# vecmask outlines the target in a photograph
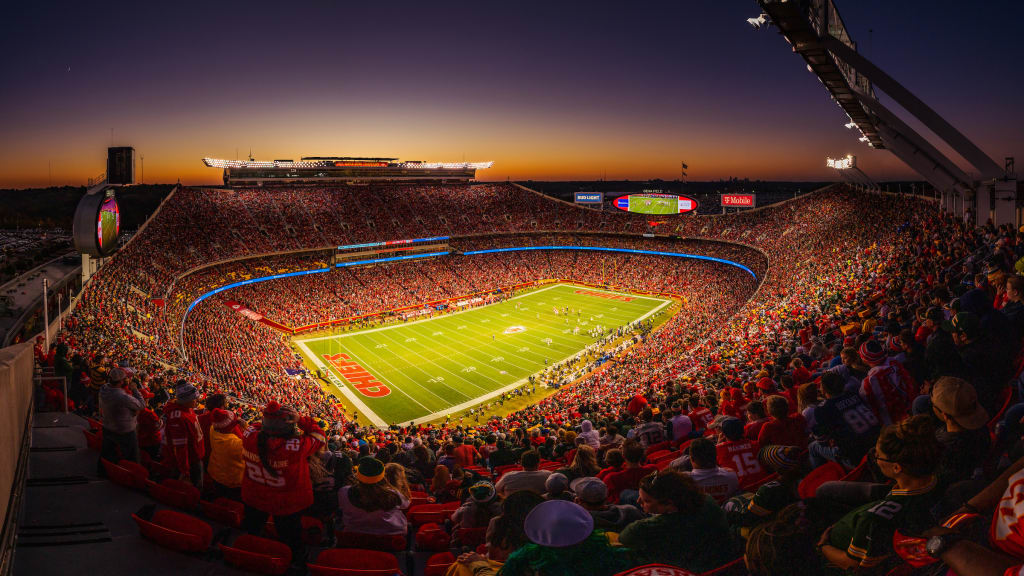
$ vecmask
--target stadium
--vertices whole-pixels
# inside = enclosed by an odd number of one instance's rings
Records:
[[[189,159],[208,182],[170,184],[142,219],[127,208],[138,179],[133,147],[108,147],[107,172],[79,194],[67,239],[82,264],[55,282],[56,258],[11,281],[44,279],[36,313],[24,312],[0,354],[6,503],[0,574],[256,574],[332,576],[744,576],[809,574],[1024,576],[1024,218],[1012,157],[1001,166],[858,51],[832,1],[760,1],[750,26],[778,31],[842,110],[861,143],[904,162],[919,177],[908,190],[877,185],[854,155],[826,160],[836,182],[766,193],[731,184],[708,192],[686,181],[686,161],[679,180],[565,185],[499,178],[500,158],[408,160],[349,149],[358,154],[231,160],[206,152]],[[885,108],[893,98],[945,144],[940,151]],[[46,234],[32,245],[58,252]],[[949,161],[947,147],[971,166]]]

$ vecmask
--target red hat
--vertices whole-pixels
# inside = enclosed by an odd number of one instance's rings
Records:
[[[271,400],[263,410],[263,419],[285,419],[286,415],[282,410],[282,406],[276,401]]]
[[[217,408],[212,411],[212,417],[211,424],[213,428],[219,431],[226,431],[234,425],[236,421],[236,416],[232,411]]]
[[[869,340],[861,345],[859,352],[861,359],[869,365],[874,366],[882,363],[887,358],[887,354],[880,344],[874,340]]]

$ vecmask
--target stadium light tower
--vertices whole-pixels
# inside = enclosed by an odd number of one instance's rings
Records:
[[[826,166],[835,169],[844,180],[863,190],[871,190],[878,191],[880,188],[873,180],[857,167],[856,156],[848,154],[844,157],[840,158],[826,158]]]

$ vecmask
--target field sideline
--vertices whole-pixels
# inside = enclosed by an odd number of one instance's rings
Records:
[[[596,289],[567,284],[555,284],[501,302],[425,319],[354,332],[294,340],[295,344],[312,363],[329,374],[332,392],[348,401],[377,426],[434,420],[469,408],[525,384],[530,375],[539,374],[547,367],[581,354],[601,336],[587,333],[599,325],[606,331],[652,316],[667,307],[672,300]]]

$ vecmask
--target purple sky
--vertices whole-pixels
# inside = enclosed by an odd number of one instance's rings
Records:
[[[846,117],[775,30],[755,32],[743,20],[760,12],[754,0],[690,1],[631,4],[604,2],[433,3],[251,2],[224,7],[211,3],[17,3],[6,7],[0,30],[3,88],[0,92],[0,186],[46,185],[51,182],[80,184],[103,171],[106,145],[133,145],[145,159],[145,181],[218,182],[220,171],[200,166],[201,156],[242,157],[251,149],[258,159],[297,158],[303,155],[377,155],[426,160],[494,160],[495,167],[478,175],[482,179],[676,178],[680,159],[690,164],[690,178],[830,179],[823,157],[857,154],[861,168],[876,179],[916,177],[888,152],[870,150],[845,128]],[[1000,164],[1004,156],[1024,156],[1024,122],[1020,114],[1022,44],[1018,38],[1024,2],[998,1],[975,3],[836,0],[860,50],[959,128]]]

